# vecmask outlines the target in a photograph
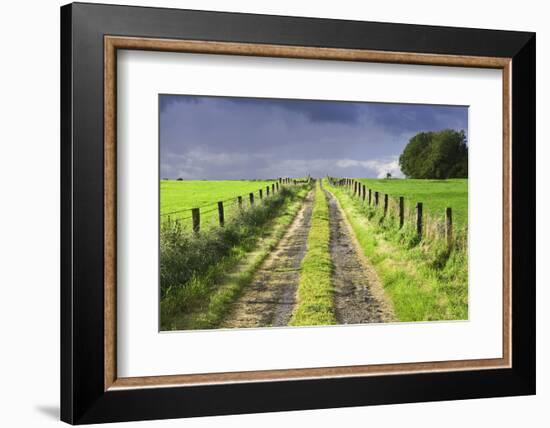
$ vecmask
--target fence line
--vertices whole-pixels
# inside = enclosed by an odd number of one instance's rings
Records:
[[[394,196],[369,188],[357,180],[349,178],[343,178],[327,177],[331,185],[344,188],[353,197],[355,197],[369,206],[377,210],[380,208],[380,194],[383,194],[383,207],[382,216],[385,217],[392,212],[397,212],[400,229],[404,227],[406,220],[414,226],[419,239],[427,238],[432,236],[444,238],[448,246],[452,246],[454,237],[453,229],[452,208],[447,206],[443,214],[444,221],[442,223],[432,216],[428,216],[424,213],[423,202],[417,201],[414,206],[414,210],[409,209],[407,214],[403,196]]]
[[[215,211],[218,211],[217,223],[220,227],[224,227],[227,222],[228,216],[232,215],[229,211],[235,209],[237,213],[241,213],[246,208],[243,203],[243,197],[248,199],[248,204],[249,208],[254,208],[255,204],[255,194],[258,194],[260,200],[269,198],[280,192],[285,185],[295,185],[303,183],[309,183],[310,177],[305,180],[301,180],[288,177],[280,177],[275,182],[257,190],[246,194],[234,196],[220,201],[207,203],[196,207],[182,209],[160,214],[161,218],[168,222],[174,221],[178,225],[187,220],[192,220],[192,228],[194,232],[199,232],[204,224],[204,216]],[[179,216],[176,214],[190,213],[190,215]],[[207,206],[212,208],[204,210]],[[227,203],[232,201],[232,205]]]

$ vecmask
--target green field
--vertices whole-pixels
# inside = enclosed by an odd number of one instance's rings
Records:
[[[459,227],[467,225],[468,217],[468,179],[462,179],[434,180],[425,179],[357,179],[366,185],[366,187],[396,197],[403,196],[407,202],[414,205],[418,202],[422,202],[427,213],[437,216],[443,216],[446,208],[451,207],[453,211],[453,222]]]
[[[265,187],[275,182],[262,180],[227,180],[221,181],[199,180],[185,180],[181,181],[171,180],[160,180],[160,206],[161,216],[166,217],[170,214],[170,218],[186,220],[190,218],[192,208],[201,207],[201,222],[207,223],[212,219],[217,217],[217,202],[231,200],[224,204],[226,210],[232,209],[236,202],[237,196],[243,196],[243,204],[249,205],[248,193],[255,192],[255,199],[259,198],[258,192],[260,188],[265,192]]]

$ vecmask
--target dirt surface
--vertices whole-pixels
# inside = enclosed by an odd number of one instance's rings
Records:
[[[350,324],[384,322],[392,321],[394,317],[392,308],[384,294],[383,288],[375,272],[368,263],[344,214],[337,200],[329,191],[325,190],[326,195],[329,206],[330,234],[330,251],[333,264],[332,280],[334,288],[334,305],[337,320],[339,324]]]
[[[313,190],[305,198],[301,208],[276,248],[267,258],[255,274],[253,279],[240,298],[234,303],[228,316],[220,326],[222,328],[243,328],[277,326],[287,326],[290,319],[295,302],[295,295],[299,280],[300,266],[307,249],[307,241],[310,227],[314,196]]]

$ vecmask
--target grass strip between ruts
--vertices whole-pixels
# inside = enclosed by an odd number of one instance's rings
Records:
[[[293,326],[307,326],[336,324],[333,302],[333,288],[331,282],[331,276],[333,267],[330,255],[329,240],[330,236],[328,204],[320,180],[317,180],[311,223],[307,244],[307,251],[301,263],[300,278],[298,287],[295,307],[289,324]]]

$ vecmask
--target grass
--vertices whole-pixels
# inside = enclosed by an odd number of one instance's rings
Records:
[[[225,314],[230,304],[239,294],[241,289],[249,283],[255,270],[283,235],[287,225],[291,222],[310,186],[300,186],[295,188],[283,188],[279,193],[259,204],[252,210],[245,211],[239,219],[229,224],[224,228],[214,228],[198,235],[192,234],[174,224],[164,224],[161,228],[161,330],[173,330],[207,328],[215,328]],[[237,270],[236,267],[242,260],[246,261]]]
[[[460,229],[468,224],[468,179],[462,179],[434,180],[424,179],[370,179],[364,178],[358,180],[366,185],[366,187],[389,195],[395,197],[403,196],[412,208],[418,202],[422,202],[427,213],[438,217],[443,217],[446,208],[451,207],[453,211],[453,221]]]
[[[160,214],[166,218],[168,213],[172,219],[181,219],[184,226],[191,226],[191,209],[201,207],[201,225],[217,224],[217,201],[227,201],[223,206],[228,212],[226,216],[236,213],[236,204],[237,196],[243,196],[243,205],[248,206],[249,202],[248,196],[251,192],[255,193],[255,199],[259,199],[259,188],[265,194],[266,186],[270,186],[276,181],[262,180],[226,180],[222,181],[204,180],[160,180]]]
[[[336,324],[336,320],[333,307],[333,288],[331,283],[332,263],[329,248],[329,215],[326,197],[321,187],[321,182],[317,181],[310,229],[307,244],[307,251],[302,261],[295,307],[289,325],[296,326],[331,325]]]
[[[441,238],[430,241],[418,241],[413,225],[407,223],[400,229],[397,220],[393,214],[383,217],[381,210],[375,210],[353,197],[342,187],[329,186],[330,191],[336,196],[345,212],[364,253],[373,265],[383,285],[385,291],[393,303],[396,317],[401,321],[463,320],[468,318],[468,274],[467,247],[462,240],[458,240],[449,248]]]

